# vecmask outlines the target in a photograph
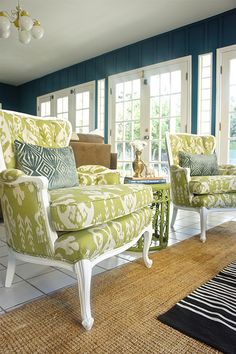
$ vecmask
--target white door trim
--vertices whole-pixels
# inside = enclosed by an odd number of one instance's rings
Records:
[[[216,143],[217,141],[216,148],[216,152],[219,159],[219,163],[222,163],[220,154],[221,150],[221,137],[220,133],[219,128],[222,123],[221,119],[222,105],[221,99],[222,93],[222,77],[221,70],[223,59],[223,54],[228,52],[235,51],[236,49],[236,45],[232,45],[224,47],[216,49],[216,114],[215,129]]]

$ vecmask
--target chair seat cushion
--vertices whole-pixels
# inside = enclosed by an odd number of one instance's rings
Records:
[[[144,207],[151,203],[153,198],[152,189],[150,186],[138,185],[133,186],[127,185],[91,185],[89,186],[81,186],[55,190],[50,191],[51,202],[50,207],[51,215],[54,226],[57,231],[66,231],[81,230],[92,226],[99,225],[114,219],[127,215]]]
[[[190,183],[189,181],[189,186],[190,192],[196,195],[209,194],[220,194],[232,192],[236,192],[236,176],[231,175],[219,175],[215,176],[204,176],[192,177]]]
[[[55,243],[55,258],[72,263],[74,263],[82,259],[93,259],[107,251],[120,247],[129,242],[130,242],[141,233],[145,226],[146,226],[152,221],[152,211],[148,206],[133,213],[101,225],[84,230],[71,232],[60,236]]]

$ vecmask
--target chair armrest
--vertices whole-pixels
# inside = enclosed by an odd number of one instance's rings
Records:
[[[189,206],[191,202],[192,195],[189,190],[190,173],[190,169],[188,168],[184,168],[177,165],[174,165],[170,166],[171,188],[172,200],[174,204],[179,205],[185,206]]]
[[[222,175],[236,175],[236,165],[227,164],[225,165],[219,165],[219,174]]]
[[[11,169],[0,172],[1,200],[3,216],[7,231],[7,242],[9,246],[18,252],[36,256],[51,257],[54,255],[54,243],[57,238],[57,232],[51,228],[50,211],[50,206],[48,190],[48,178],[41,176],[27,176],[21,171],[14,169]]]
[[[118,171],[111,170],[105,167],[97,165],[85,165],[87,166],[82,166],[78,168],[77,169],[78,178],[80,186],[81,185],[88,185],[107,184],[111,185],[116,184],[120,184],[120,175]]]

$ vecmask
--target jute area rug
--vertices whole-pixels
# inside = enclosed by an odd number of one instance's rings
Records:
[[[106,354],[135,353],[145,354],[156,353],[205,353],[219,353],[219,352],[163,324],[156,319],[157,315],[164,312],[197,287],[209,280],[224,267],[236,258],[236,223],[230,222],[210,230],[207,234],[207,241],[204,245],[199,241],[199,237],[194,237],[152,255],[154,263],[151,269],[145,268],[141,259],[136,262],[94,277],[92,281],[92,311],[95,318],[94,326],[90,332],[86,332],[80,325],[80,311],[77,287],[66,289],[45,298],[36,301],[0,317],[0,353],[20,353],[24,354],[45,353],[49,354],[54,353]]]

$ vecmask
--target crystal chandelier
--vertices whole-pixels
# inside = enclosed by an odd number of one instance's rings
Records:
[[[10,28],[12,23],[18,31],[18,37],[20,42],[24,44],[30,43],[32,37],[36,39],[41,39],[44,34],[44,30],[41,26],[39,21],[31,18],[28,12],[24,10],[20,7],[19,0],[15,10],[11,10],[11,14],[4,11],[0,11],[0,38],[8,38],[10,35]]]

